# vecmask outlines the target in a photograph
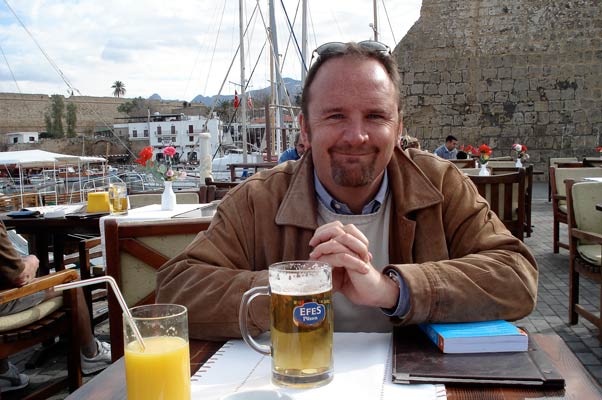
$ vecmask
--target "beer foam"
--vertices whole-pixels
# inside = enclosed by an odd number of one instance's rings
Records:
[[[329,275],[324,271],[318,271],[287,273],[280,271],[270,271],[270,275],[269,279],[271,291],[274,293],[290,295],[306,295],[322,293],[332,289],[332,283]]]

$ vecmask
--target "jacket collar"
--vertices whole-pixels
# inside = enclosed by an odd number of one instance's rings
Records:
[[[400,149],[396,148],[392,159],[387,168],[390,188],[392,193],[397,216],[404,216],[417,210],[429,207],[442,201],[443,196],[428,179],[408,155]],[[296,169],[289,183],[289,187],[277,212],[275,220],[277,225],[291,225],[306,229],[314,230],[318,227],[317,222],[317,198],[313,178],[313,163],[311,150],[307,150],[304,156],[297,162]]]

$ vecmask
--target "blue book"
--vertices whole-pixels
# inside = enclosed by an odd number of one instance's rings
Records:
[[[429,323],[421,324],[420,327],[428,336],[432,342],[436,344],[441,351],[445,353],[480,353],[503,352],[519,352],[528,350],[528,337],[525,331],[506,321],[502,320],[461,323]]]

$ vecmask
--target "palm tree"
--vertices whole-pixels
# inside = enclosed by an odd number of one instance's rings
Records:
[[[126,92],[125,85],[123,82],[119,81],[115,81],[111,88],[114,89],[113,94],[115,96],[119,98],[119,97],[124,95]]]

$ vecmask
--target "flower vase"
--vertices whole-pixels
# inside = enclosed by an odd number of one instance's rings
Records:
[[[479,176],[490,176],[490,173],[488,169],[487,168],[487,164],[485,163],[481,163],[480,166]]]
[[[173,181],[164,181],[164,190],[161,197],[161,210],[170,211],[174,210],[177,203],[176,200],[176,195],[173,190],[172,185]]]
[[[520,158],[517,158],[515,165],[516,168],[522,168],[523,166]]]

